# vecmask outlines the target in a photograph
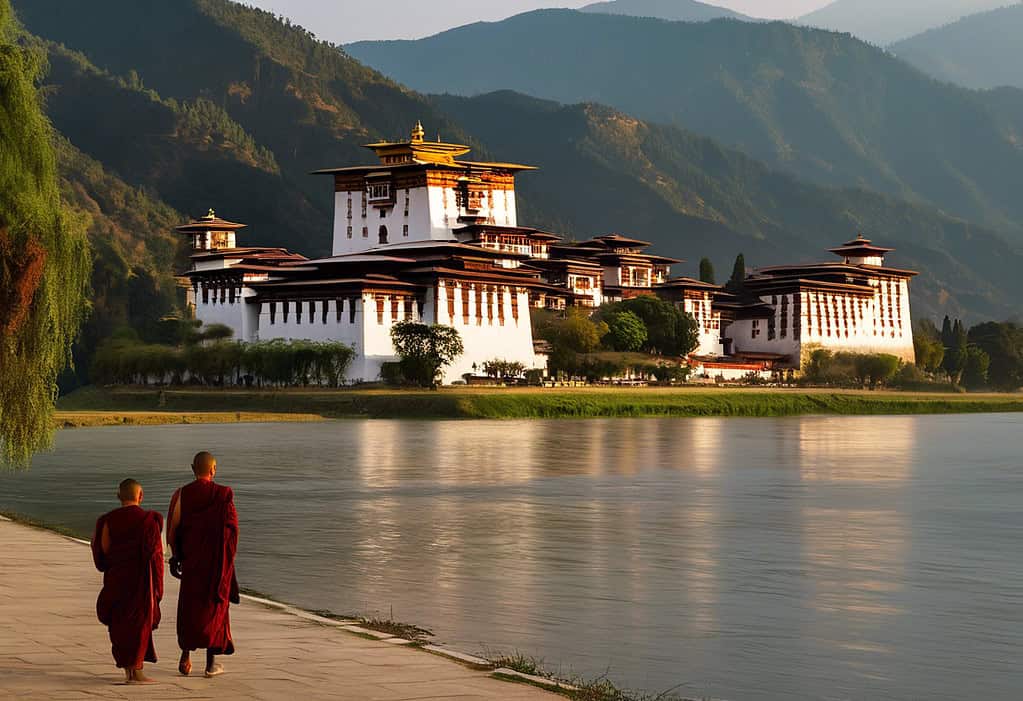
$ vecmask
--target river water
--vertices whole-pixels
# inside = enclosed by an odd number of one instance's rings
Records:
[[[0,507],[88,531],[98,514],[115,506],[116,482],[128,475],[143,481],[149,507],[165,509],[172,489],[188,479],[191,454],[205,448],[219,456],[218,480],[234,487],[242,524],[239,575],[243,585],[308,608],[389,616],[431,627],[439,640],[469,651],[518,651],[543,658],[562,672],[609,676],[632,688],[735,700],[850,699],[1023,699],[1023,467],[1020,414],[975,416],[466,422],[452,421],[354,421],[302,424],[101,428],[60,431],[55,452],[39,456],[29,473],[0,476]]]

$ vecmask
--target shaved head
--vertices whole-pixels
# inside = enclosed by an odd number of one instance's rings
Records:
[[[205,451],[196,454],[193,460],[192,467],[193,472],[197,478],[208,477],[212,476],[215,472],[216,468],[216,460],[212,454]]]
[[[119,486],[118,491],[118,497],[122,504],[136,504],[141,500],[142,494],[142,486],[138,481],[129,478],[122,481]]]

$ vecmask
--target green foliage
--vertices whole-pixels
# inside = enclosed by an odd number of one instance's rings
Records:
[[[962,378],[963,385],[970,389],[979,389],[985,387],[988,383],[991,360],[990,356],[976,344],[970,344],[967,349]]]
[[[969,332],[969,341],[989,356],[988,380],[993,387],[1003,390],[1016,390],[1023,386],[1023,327],[1015,323],[1009,322],[1002,323],[988,322],[972,327]]]
[[[888,384],[896,375],[900,367],[901,361],[897,356],[886,354],[857,354],[852,359],[855,379],[862,385],[866,385],[873,389]]]
[[[609,329],[602,342],[613,350],[624,352],[632,352],[639,351],[648,340],[648,332],[645,324],[641,318],[631,311],[620,311],[606,315],[606,322]]]
[[[869,387],[873,389],[890,384],[896,377],[899,372],[901,362],[898,357],[887,354],[861,354],[845,352],[834,352],[824,349],[815,349],[809,355],[808,361],[804,366],[804,378],[813,384],[852,387]],[[913,380],[909,376],[902,379]]]
[[[699,337],[698,327],[693,317],[669,302],[653,296],[642,296],[603,306],[599,313],[602,318],[611,318],[624,312],[630,312],[640,319],[647,329],[647,338],[640,348],[650,353],[680,357],[686,356],[698,347]]]
[[[484,362],[483,367],[484,373],[489,377],[497,379],[512,378],[519,378],[526,372],[527,368],[523,363],[516,361],[508,361],[500,359],[495,359]]]
[[[739,294],[745,289],[746,271],[745,257],[743,253],[739,253],[735,260],[730,278],[726,286],[726,290],[734,294]]]
[[[422,387],[438,387],[443,369],[464,353],[464,347],[458,331],[452,327],[436,324],[431,326],[410,321],[403,321],[394,325],[391,330],[391,337],[405,380]]]
[[[958,384],[961,380],[967,357],[968,337],[961,321],[957,319],[951,324],[947,316],[943,322],[941,339],[944,347],[944,354],[942,366],[954,383]]]
[[[712,284],[716,284],[715,271],[712,263],[709,258],[705,257],[701,259],[699,266],[699,280],[706,283]]]
[[[337,388],[343,385],[345,374],[354,356],[354,350],[345,344],[334,342],[286,341],[280,340],[252,343],[242,343],[224,340],[195,342],[182,346],[143,343],[130,331],[116,335],[100,345],[94,357],[92,371],[96,381],[107,384],[148,385],[180,384],[186,382],[210,386],[225,386],[231,384],[254,384],[277,387],[317,385]]]
[[[914,326],[914,344],[916,365],[928,372],[934,373],[942,368],[945,352],[944,344],[938,330],[930,319],[923,319]]]
[[[86,307],[85,297],[89,276],[89,252],[83,219],[71,213],[61,203],[51,127],[42,115],[34,82],[42,70],[41,56],[16,42],[17,32],[8,0],[0,0],[0,464],[25,467],[33,453],[49,445],[53,404],[57,391],[56,377],[71,362],[71,346],[78,333]]]

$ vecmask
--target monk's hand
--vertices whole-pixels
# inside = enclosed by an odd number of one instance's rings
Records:
[[[180,560],[174,557],[172,557],[169,562],[169,570],[171,575],[177,579],[181,579],[182,575],[181,564]]]

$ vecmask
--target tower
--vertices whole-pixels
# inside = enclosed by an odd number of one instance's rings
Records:
[[[334,178],[335,207],[332,251],[334,255],[355,254],[384,245],[455,240],[455,230],[472,225],[517,227],[514,180],[519,171],[534,169],[524,165],[461,160],[471,149],[466,145],[426,140],[424,126],[417,121],[405,141],[380,141],[365,146],[376,154],[378,164],[315,171]]]
[[[236,249],[236,232],[247,225],[224,220],[216,216],[214,211],[211,207],[205,216],[186,224],[176,227],[175,231],[189,236],[191,240],[192,253],[210,252]]]

